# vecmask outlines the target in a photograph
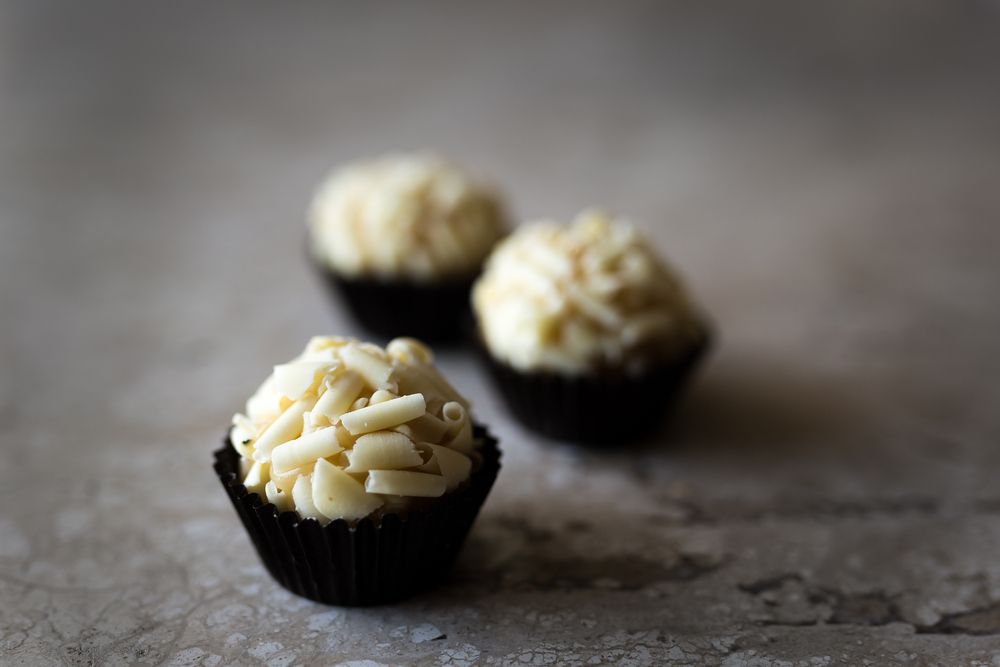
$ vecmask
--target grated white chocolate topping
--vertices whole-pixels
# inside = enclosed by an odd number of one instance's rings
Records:
[[[335,519],[357,520],[383,507],[401,508],[413,497],[438,497],[458,487],[469,478],[477,448],[467,403],[435,369],[431,350],[415,339],[400,338],[391,341],[385,349],[349,338],[314,337],[296,360],[278,366],[248,401],[245,414],[234,415],[230,441],[240,455],[245,487],[283,511],[295,509],[303,518],[315,518],[324,523]]]
[[[496,247],[473,291],[473,303],[483,341],[494,357],[521,371],[551,371],[576,375],[604,367],[634,370],[690,341],[698,332],[696,315],[679,280],[659,259],[631,223],[596,211],[584,211],[569,225],[544,220],[523,226]]]
[[[492,247],[507,229],[500,200],[492,190],[475,182],[458,168],[439,157],[427,154],[388,156],[347,166],[333,173],[317,192],[309,213],[313,251],[316,257],[334,271],[345,276],[426,281],[476,273]]]

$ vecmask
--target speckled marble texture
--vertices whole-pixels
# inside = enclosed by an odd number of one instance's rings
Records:
[[[376,4],[64,3],[22,1],[0,8],[0,663],[4,665],[708,665],[1000,665],[1000,91],[1000,6],[995,2],[801,3],[606,3]],[[593,202],[636,217],[688,278],[719,326],[719,345],[668,428],[640,450],[584,451],[535,438],[509,419],[474,360],[461,352],[442,354],[442,364],[503,441],[505,468],[447,586],[397,606],[360,610],[329,608],[292,597],[267,578],[210,468],[224,426],[272,363],[291,357],[314,332],[356,332],[343,311],[331,307],[303,258],[303,210],[313,186],[332,164],[386,149],[437,147],[503,184],[518,214],[567,216]]]

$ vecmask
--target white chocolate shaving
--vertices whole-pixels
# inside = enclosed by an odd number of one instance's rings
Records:
[[[470,474],[472,463],[468,456],[443,446],[428,444],[433,451],[433,458],[440,473],[445,479],[448,491],[453,490],[468,478]]]
[[[338,441],[343,449],[351,449],[356,441],[356,437],[351,434],[350,433],[343,424],[339,423],[335,427]]]
[[[253,463],[243,482],[248,492],[253,493],[263,494],[264,486],[269,480],[269,463],[258,461]]]
[[[311,433],[315,431],[319,428],[317,422],[312,419],[312,413],[307,411],[303,415],[303,426],[302,433],[303,435]]]
[[[312,408],[316,401],[315,396],[306,396],[297,401],[282,413],[260,436],[254,444],[254,453],[253,458],[258,461],[265,461],[269,460],[272,449],[279,444],[294,438],[301,434],[303,426],[303,414]]]
[[[454,437],[468,419],[467,413],[462,405],[456,402],[448,402],[442,408],[442,417],[443,421],[446,425],[446,434],[450,437]]]
[[[296,510],[304,518],[326,519],[326,518],[316,507],[313,501],[312,480],[313,474],[300,476],[296,481],[292,491],[292,495]]]
[[[433,352],[420,341],[412,338],[396,338],[389,343],[386,348],[387,353],[397,360],[407,363],[413,363],[432,364],[434,360]]]
[[[382,505],[381,499],[366,492],[365,487],[343,470],[322,459],[317,462],[313,478],[313,503],[319,512],[331,520],[340,518],[351,520],[363,518]]]
[[[282,492],[290,495],[297,480],[302,476],[311,474],[312,470],[312,463],[292,470],[283,474],[272,474],[272,479],[277,489]]]
[[[265,486],[265,494],[268,502],[274,505],[280,513],[286,511],[292,508],[292,501],[288,494],[278,488],[274,480],[270,480]]]
[[[365,383],[359,374],[347,370],[327,384],[325,390],[316,403],[311,413],[315,422],[324,418],[328,424],[334,424],[344,412],[348,411],[361,392]]]
[[[342,448],[338,440],[335,427],[327,427],[320,430],[301,436],[297,439],[286,442],[274,448],[271,454],[271,466],[275,474],[284,474],[299,467],[340,452]]]
[[[391,431],[402,434],[408,438],[412,441],[414,437],[413,429],[407,424],[401,424],[396,426],[392,427]]]
[[[419,393],[424,395],[428,406],[434,406],[434,409],[438,408],[446,402],[453,401],[459,402],[468,407],[468,401],[462,397],[431,366],[422,364],[399,365],[395,370],[393,377],[397,382],[402,395]]]
[[[433,442],[441,442],[445,437],[448,431],[449,425],[446,421],[428,412],[423,415],[413,420],[406,425],[410,433],[411,437],[422,441]]]
[[[327,351],[333,348],[341,347],[350,343],[353,339],[344,337],[330,336],[313,336],[307,344],[302,356],[302,359],[318,353]]]
[[[369,472],[365,487],[366,492],[380,494],[417,497],[439,497],[447,491],[447,484],[443,476],[420,472],[391,470],[373,470]]]
[[[392,374],[392,365],[357,345],[347,345],[339,352],[347,368],[358,373],[372,389],[386,389],[395,390],[397,386],[389,381]]]
[[[475,448],[475,441],[473,436],[471,420],[466,419],[462,424],[457,432],[447,441],[444,444],[453,449],[468,454]]]
[[[247,401],[246,406],[246,415],[251,422],[256,425],[259,429],[273,422],[281,413],[285,406],[281,405],[285,399],[275,389],[273,373],[264,381]]]
[[[374,392],[369,400],[369,405],[375,405],[399,397],[394,393],[387,390],[379,390]]]
[[[410,367],[432,384],[436,388],[438,396],[447,398],[447,400],[452,400],[462,404],[464,408],[469,408],[469,403],[443,376],[434,365],[424,364],[418,364]]]
[[[240,414],[235,414],[232,421],[233,427],[230,434],[230,438],[234,447],[242,457],[250,457],[252,454],[252,448],[250,445],[257,436],[257,430],[252,421],[244,415]]]
[[[370,405],[343,415],[341,421],[351,434],[356,435],[389,428],[408,422],[424,414],[426,410],[426,405],[422,394],[413,394],[400,397],[374,405]]]
[[[410,438],[400,433],[389,431],[379,431],[359,436],[353,448],[347,455],[351,464],[345,470],[350,473],[359,472],[365,472],[375,469],[384,469],[397,470],[423,465],[423,460]]]
[[[274,366],[275,387],[279,393],[293,401],[298,400],[305,392],[314,391],[320,380],[332,371],[337,364],[327,361],[301,361]]]

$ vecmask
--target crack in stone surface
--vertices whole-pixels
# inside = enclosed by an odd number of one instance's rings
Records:
[[[739,584],[738,588],[743,591],[756,595],[761,593],[779,588],[787,581],[801,581],[801,576],[793,573],[783,574],[765,578],[747,583]]]
[[[664,548],[659,553],[627,554],[602,552],[600,532],[589,522],[575,521],[561,524],[555,528],[539,525],[520,516],[502,515],[489,518],[488,528],[497,531],[494,539],[514,546],[497,558],[481,560],[479,567],[459,568],[454,579],[465,585],[523,592],[604,590],[609,591],[637,591],[658,583],[691,581],[712,574],[729,562],[727,556],[720,552],[691,551],[683,543]]]
[[[913,496],[898,498],[855,500],[835,500],[827,499],[778,501],[773,506],[761,507],[719,503],[709,507],[689,501],[678,501],[672,498],[666,501],[678,510],[679,517],[658,517],[662,521],[686,526],[713,525],[734,522],[756,522],[767,519],[798,520],[821,520],[889,518],[906,515],[933,516],[941,511],[940,500],[928,497]]]
[[[785,573],[737,585],[740,590],[758,598],[770,612],[770,616],[756,621],[762,626],[804,627],[826,625],[881,626],[896,623],[909,624],[917,634],[993,635],[1000,634],[1000,602],[945,615],[938,621],[932,624],[913,623],[904,617],[894,596],[878,590],[862,593],[847,593],[826,587],[809,585],[799,573]]]
[[[991,635],[1000,634],[1000,602],[982,607],[946,615],[939,622],[929,626],[916,626],[916,632],[923,634]]]
[[[523,568],[512,562],[514,567],[495,572],[495,576],[503,578],[503,588],[524,591],[561,591],[598,589],[624,591],[636,591],[659,582],[683,582],[690,581],[712,574],[725,564],[721,561],[710,561],[687,555],[682,555],[672,562],[664,562],[637,556],[614,556],[590,559],[576,559],[552,557],[532,558]]]

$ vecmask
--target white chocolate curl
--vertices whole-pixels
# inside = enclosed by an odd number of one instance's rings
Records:
[[[356,373],[348,371],[328,383],[325,391],[315,405],[311,413],[314,423],[323,418],[329,424],[335,423],[343,413],[347,412],[358,397],[364,387],[364,380]]]
[[[395,359],[408,363],[418,362],[424,364],[432,364],[434,360],[433,353],[428,347],[418,340],[411,338],[398,338],[391,341],[386,348],[386,352]]]
[[[438,497],[444,494],[447,488],[446,481],[442,476],[421,472],[390,470],[374,470],[369,473],[365,488],[370,493],[404,496],[421,497]]]
[[[315,396],[306,396],[299,400],[287,409],[265,430],[254,444],[253,458],[257,461],[268,461],[273,448],[279,444],[294,438],[301,434],[303,426],[303,414],[312,408],[316,401]]]
[[[389,381],[392,371],[392,365],[357,345],[352,344],[341,349],[340,354],[348,369],[360,374],[367,384],[376,389],[395,389],[395,385]]]
[[[365,487],[348,473],[321,458],[317,461],[313,479],[313,502],[318,511],[330,520],[340,518],[351,520],[363,518],[383,504],[381,499],[366,492]]]
[[[275,387],[280,394],[294,401],[299,399],[304,394],[314,389],[319,380],[331,372],[335,366],[332,362],[316,361],[302,361],[293,363],[279,365],[274,368]]]
[[[340,452],[342,448],[338,441],[335,427],[328,427],[300,437],[277,446],[272,452],[271,459],[271,466],[275,475],[282,475],[304,465]]]
[[[472,453],[478,444],[473,439],[467,401],[430,365],[434,356],[426,346],[412,339],[395,339],[385,349],[346,338],[314,337],[299,358],[278,366],[247,403],[247,413],[234,415],[231,439],[241,458],[245,487],[282,511],[296,511],[303,518],[313,518],[323,523],[339,519],[356,521],[385,506],[384,511],[400,511],[415,497],[434,498],[462,486],[472,473]]]
[[[350,465],[345,470],[352,473],[357,472],[366,472],[377,469],[387,469],[396,470],[419,466],[423,464],[423,460],[410,439],[404,434],[388,431],[380,431],[360,436],[355,443],[354,448],[348,454]]]
[[[361,408],[342,416],[341,421],[352,435],[357,435],[388,428],[411,421],[425,414],[426,410],[425,400],[423,394],[411,394]]]
[[[313,501],[312,480],[312,474],[299,477],[295,483],[292,492],[293,499],[296,510],[303,518],[312,518],[319,519],[324,518],[316,507]]]
[[[288,511],[292,506],[292,501],[289,496],[277,487],[276,483],[272,480],[265,485],[265,494],[268,502],[275,506],[279,512]]]
[[[444,478],[449,491],[453,490],[469,477],[472,464],[468,456],[444,446],[431,444],[429,446],[433,452],[433,461],[437,466],[440,473]]]
[[[249,471],[244,480],[244,485],[250,493],[256,493],[260,494],[263,490],[265,485],[269,480],[269,464],[265,462],[257,462],[253,463]]]

